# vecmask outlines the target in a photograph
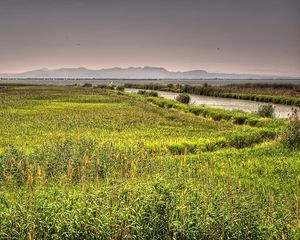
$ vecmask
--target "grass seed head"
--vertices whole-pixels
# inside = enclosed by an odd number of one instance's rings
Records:
[[[25,166],[28,170],[29,166],[29,162],[26,158],[25,165]]]
[[[28,176],[27,183],[28,188],[32,188],[33,182],[33,177],[29,172]]]
[[[17,165],[17,167],[20,171],[22,167],[22,161],[20,160]]]
[[[36,174],[39,178],[40,177],[42,173],[41,168],[38,164]]]

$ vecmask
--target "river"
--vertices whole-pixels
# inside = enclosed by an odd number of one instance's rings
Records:
[[[247,112],[256,112],[260,105],[267,104],[267,103],[253,101],[225,98],[205,96],[189,94],[191,99],[190,104],[195,105],[201,106],[202,105],[210,107],[215,108],[230,110],[241,110]],[[291,108],[296,106],[285,105],[279,104],[272,104],[275,109],[275,118],[287,118],[289,113],[291,112]],[[168,92],[162,91],[156,91],[160,97],[168,99],[174,100],[179,93]],[[140,89],[132,89],[126,88],[124,92],[131,93],[137,93]]]

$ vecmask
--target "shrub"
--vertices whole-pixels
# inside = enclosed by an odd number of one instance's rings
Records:
[[[146,91],[144,90],[140,90],[136,93],[140,95],[145,95]]]
[[[233,122],[236,124],[242,125],[243,124],[244,124],[247,119],[247,117],[245,116],[238,116],[234,117],[234,118]]]
[[[176,98],[177,101],[182,103],[187,104],[190,102],[190,96],[187,94],[179,94]]]
[[[90,83],[85,83],[81,86],[86,87],[92,87],[92,84]]]
[[[149,91],[151,92],[146,92],[146,95],[152,97],[158,97],[158,93],[154,91]]]
[[[260,105],[257,113],[258,113],[259,116],[264,117],[273,118],[274,116],[274,106],[272,104],[269,104],[265,105]]]
[[[287,147],[294,148],[299,148],[300,146],[300,120],[299,116],[298,111],[296,108],[292,108],[292,111],[290,115],[289,113],[289,122],[286,128],[283,133],[282,140],[282,141]]]
[[[140,90],[136,93],[138,94],[150,97],[158,97],[158,93],[154,91],[149,91],[149,92],[144,90]]]
[[[100,84],[102,85],[98,85],[93,88],[102,88],[100,89],[106,88],[106,85]]]
[[[115,89],[114,88],[114,86],[110,85],[108,85],[104,88],[111,90]]]
[[[124,89],[124,86],[121,86],[119,84],[116,88],[116,90],[120,91],[124,91],[125,87]]]
[[[251,118],[253,117],[249,118],[246,120],[246,124],[250,125],[251,126],[256,126],[259,120],[256,118]]]

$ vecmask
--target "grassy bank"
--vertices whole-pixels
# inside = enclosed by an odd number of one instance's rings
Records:
[[[263,91],[261,87],[260,91],[257,90],[250,92],[248,87],[247,90],[240,90],[244,87],[233,87],[227,86],[219,87],[215,87],[207,85],[200,86],[184,85],[178,85],[171,84],[167,85],[153,84],[125,84],[125,87],[130,88],[146,89],[153,90],[168,91],[182,93],[187,93],[199,95],[208,96],[228,98],[248,100],[262,102],[282,104],[289,105],[300,106],[300,99],[297,95],[291,96],[287,96],[284,94],[281,95],[271,91]],[[282,93],[285,90],[281,90]],[[297,87],[296,90],[294,91],[298,91]]]
[[[300,98],[300,82],[299,80],[299,84],[282,84],[284,83],[278,84],[257,83],[237,84],[230,84],[222,86],[218,86],[217,88],[222,91],[226,92],[237,93],[248,93],[262,95],[271,95],[287,97],[296,98]]]

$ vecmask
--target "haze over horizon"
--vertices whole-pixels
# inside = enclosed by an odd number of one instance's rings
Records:
[[[69,66],[71,67],[64,67],[52,68],[44,67],[36,69],[31,69],[27,71],[17,72],[5,72],[7,73],[0,72],[0,77],[19,75],[26,74],[31,72],[44,71],[49,72],[53,72],[65,70],[70,71],[74,70],[75,71],[100,71],[113,70],[115,69],[120,70],[124,70],[124,71],[132,69],[138,70],[142,70],[147,68],[158,69],[162,69],[168,72],[177,73],[185,73],[197,71],[202,71],[211,74],[215,74],[236,75],[258,76],[273,77],[281,77],[300,78],[300,73],[299,75],[279,74],[270,74],[256,73],[242,72],[244,73],[234,72],[207,71],[204,69],[191,69],[179,71],[180,70],[170,70],[164,67],[158,66],[133,66],[123,67],[115,66],[103,68],[98,68],[80,67],[82,66],[75,67]]]
[[[61,79],[172,79],[176,80],[183,79],[237,79],[256,79],[260,80],[267,79],[299,79],[299,77],[294,77],[275,75],[240,74],[232,73],[234,74],[209,72],[204,70],[196,69],[198,70],[184,71],[170,71],[166,69],[161,67],[156,67],[146,66],[144,67],[139,67],[119,68],[119,67],[100,69],[89,69],[81,67],[77,68],[69,68],[51,69],[45,68],[14,74],[15,73],[5,74],[0,74],[0,78],[9,79],[13,78],[14,79]]]
[[[117,67],[132,67],[151,66],[162,67],[172,71],[205,70],[209,72],[296,76],[300,76],[300,1],[294,0],[262,0],[244,1],[230,0],[226,1],[208,0],[190,0],[186,1],[172,0],[159,1],[129,0],[125,1],[115,0],[108,1],[84,0],[51,0],[11,0],[0,2],[0,73],[18,73],[43,68],[55,69],[73,67],[85,67],[89,69],[97,69]]]

